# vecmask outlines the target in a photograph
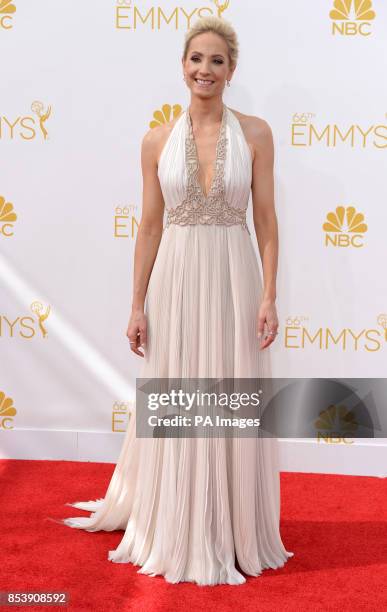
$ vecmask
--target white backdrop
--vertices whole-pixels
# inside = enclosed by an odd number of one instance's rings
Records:
[[[277,294],[280,333],[270,350],[275,377],[385,377],[387,358],[387,284],[384,268],[387,188],[385,179],[387,147],[387,37],[387,3],[315,0],[265,2],[254,0],[164,2],[97,0],[91,2],[43,0],[38,5],[27,0],[0,0],[1,97],[0,102],[0,451],[2,457],[116,460],[142,360],[130,352],[126,331],[130,312],[134,247],[141,210],[142,183],[140,161],[141,140],[153,120],[159,120],[166,106],[186,108],[190,96],[182,78],[181,61],[184,33],[200,14],[219,14],[233,24],[240,39],[240,61],[223,101],[232,108],[268,120],[275,139],[276,208],[279,224],[280,252]],[[285,470],[387,474],[387,440],[320,441],[314,440],[281,440],[281,467]],[[341,210],[353,216],[352,225],[340,217]],[[251,203],[247,222],[253,231]],[[386,418],[383,405],[378,416]]]

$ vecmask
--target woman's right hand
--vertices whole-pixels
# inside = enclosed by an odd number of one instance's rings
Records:
[[[144,353],[142,353],[139,349],[140,346],[144,348],[146,347],[147,337],[147,321],[145,313],[141,310],[142,311],[132,311],[129,322],[127,332],[126,334],[129,340],[131,350],[139,356],[144,357]]]

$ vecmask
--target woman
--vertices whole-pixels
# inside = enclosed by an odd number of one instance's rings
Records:
[[[227,107],[222,100],[223,88],[230,82],[236,66],[238,46],[234,29],[221,18],[207,17],[199,20],[187,33],[182,61],[184,77],[191,94],[190,105],[170,124],[154,128],[145,135],[142,145],[143,205],[135,252],[133,302],[127,334],[133,352],[144,358],[142,378],[220,377],[241,378],[271,377],[267,348],[274,340],[278,327],[276,308],[277,229],[273,198],[273,145],[270,127],[264,120],[242,114]],[[92,512],[91,516],[63,519],[66,525],[91,531],[124,529],[125,533],[117,549],[109,552],[111,562],[140,564],[139,573],[164,576],[168,582],[190,581],[202,585],[245,583],[245,574],[257,576],[266,568],[280,568],[293,553],[286,551],[279,533],[280,497],[275,438],[136,438],[135,419],[132,414],[118,461],[104,499],[68,504]],[[246,219],[246,209],[251,188],[255,229],[263,265],[264,288]],[[164,207],[168,218],[163,229]]]

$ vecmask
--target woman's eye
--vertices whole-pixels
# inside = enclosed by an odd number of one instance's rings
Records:
[[[214,62],[218,64],[223,64],[223,60],[221,59],[215,59]],[[191,60],[195,62],[198,61],[200,61],[200,58],[196,56],[194,57],[192,57]]]

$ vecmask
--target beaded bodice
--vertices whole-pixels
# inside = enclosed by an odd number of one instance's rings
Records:
[[[163,151],[159,165],[159,177],[166,205],[167,217],[165,229],[172,224],[183,225],[212,224],[225,226],[240,225],[250,234],[246,221],[246,211],[251,182],[251,156],[247,145],[237,119],[224,104],[222,118],[216,149],[212,182],[207,195],[203,191],[198,176],[200,167],[195,139],[193,133],[191,117],[187,108],[173,127],[165,148],[171,149],[175,143],[174,154],[178,172],[179,163],[176,159],[180,152],[184,154],[183,174],[185,179],[182,199],[173,206],[165,197],[170,192],[171,186],[170,166],[168,174],[163,182],[163,170],[167,171],[165,164],[169,151]],[[227,126],[233,142],[233,150],[238,168],[233,182],[233,168],[231,160],[227,160],[228,147]],[[175,129],[183,145],[180,150],[177,142],[173,143]],[[225,177],[226,161],[228,161],[228,184],[226,185]],[[235,203],[228,200],[235,199]],[[171,155],[170,162],[174,161]]]

